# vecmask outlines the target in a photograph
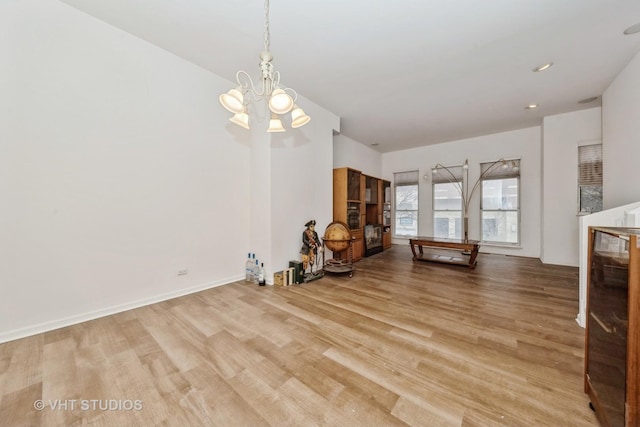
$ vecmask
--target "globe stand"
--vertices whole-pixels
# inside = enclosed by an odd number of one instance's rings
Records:
[[[328,273],[341,274],[349,273],[349,277],[353,277],[353,273],[354,269],[352,259],[353,259],[352,238],[349,227],[344,222],[336,221],[328,225],[323,238],[324,246],[335,253],[333,254],[347,252],[348,256],[347,260],[338,258],[330,259],[324,262],[324,252],[323,255],[323,270]]]

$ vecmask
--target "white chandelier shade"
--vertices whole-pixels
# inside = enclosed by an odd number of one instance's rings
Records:
[[[294,104],[293,98],[287,94],[284,90],[280,89],[273,90],[273,92],[269,100],[269,107],[272,112],[278,114],[285,114],[291,110]]]
[[[309,122],[311,118],[296,104],[297,94],[292,88],[281,88],[279,72],[273,70],[272,55],[269,50],[270,39],[269,26],[269,0],[264,0],[265,20],[264,50],[260,55],[260,68],[262,85],[261,89],[256,89],[254,82],[246,71],[238,71],[236,75],[237,87],[219,96],[219,100],[223,107],[235,115],[229,121],[246,129],[250,129],[249,123],[248,106],[250,102],[266,100],[271,116],[268,132],[285,132],[280,116],[291,112],[291,128],[298,128]]]
[[[231,90],[228,92],[219,96],[219,100],[223,107],[234,114],[238,114],[244,111],[245,107],[243,103],[243,96],[239,88]]]
[[[248,119],[248,115],[246,111],[246,106],[240,113],[236,113],[233,117],[229,119],[231,122],[246,129],[250,129]]]
[[[269,128],[268,128],[267,132],[271,133],[278,132],[285,132],[285,130],[280,120],[275,114],[270,120]]]
[[[292,123],[292,128],[298,128],[309,122],[311,119],[301,108],[294,104],[293,109],[291,113]]]

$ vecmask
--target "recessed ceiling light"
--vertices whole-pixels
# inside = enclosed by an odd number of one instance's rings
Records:
[[[525,109],[534,109],[538,107],[538,104],[530,104],[526,106]]]
[[[593,97],[592,97],[580,100],[580,101],[577,102],[580,104],[585,104],[593,102],[597,100],[598,100],[599,97],[595,96]]]
[[[638,33],[640,32],[640,23],[637,23],[629,27],[623,32],[625,35],[629,35],[633,34]]]
[[[550,68],[553,64],[553,62],[549,62],[532,69],[533,72],[539,72],[544,71]]]

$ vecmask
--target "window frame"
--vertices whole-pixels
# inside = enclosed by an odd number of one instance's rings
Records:
[[[577,209],[578,215],[586,215],[601,211],[603,207],[603,146],[602,141],[594,144],[584,144],[578,146],[578,171],[577,194]],[[599,187],[599,209],[591,209],[583,208],[583,187]]]
[[[404,172],[394,173],[394,191],[393,214],[393,237],[402,238],[407,238],[413,236],[413,234],[398,234],[398,229],[397,225],[408,216],[405,214],[409,213],[412,219],[410,223],[413,223],[413,218],[415,218],[415,236],[419,235],[419,172],[418,170]],[[403,189],[405,187],[415,187],[415,209],[398,209],[398,204],[399,200],[398,193],[399,189]]]
[[[480,164],[482,175],[480,179],[480,207],[479,211],[480,217],[480,239],[483,244],[501,246],[520,246],[521,242],[521,230],[522,226],[521,221],[521,176],[520,169],[521,159],[510,160],[491,162],[484,162]],[[498,209],[493,209],[485,208],[484,204],[485,194],[484,182],[495,181],[504,181],[508,179],[516,179],[517,187],[516,195],[517,199],[515,208],[505,209],[502,206]],[[516,212],[516,223],[517,229],[515,242],[498,240],[488,240],[485,235],[484,222],[485,218],[484,214],[493,212]],[[506,170],[497,163],[500,163],[507,166]]]
[[[437,168],[441,172],[438,177],[436,174],[432,174],[432,221],[433,219],[432,233],[433,237],[442,238],[462,239],[464,201],[463,196],[464,180],[463,165],[456,165],[456,166],[452,166]],[[436,226],[436,215],[440,212],[454,213],[459,212],[459,235],[449,236],[438,236]],[[457,191],[460,204],[459,209],[436,209],[436,195],[438,185],[452,185]]]

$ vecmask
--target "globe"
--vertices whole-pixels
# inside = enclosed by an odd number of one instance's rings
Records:
[[[352,237],[349,228],[345,223],[338,221],[334,221],[327,226],[323,239],[325,247],[334,252],[341,252],[349,249]]]

